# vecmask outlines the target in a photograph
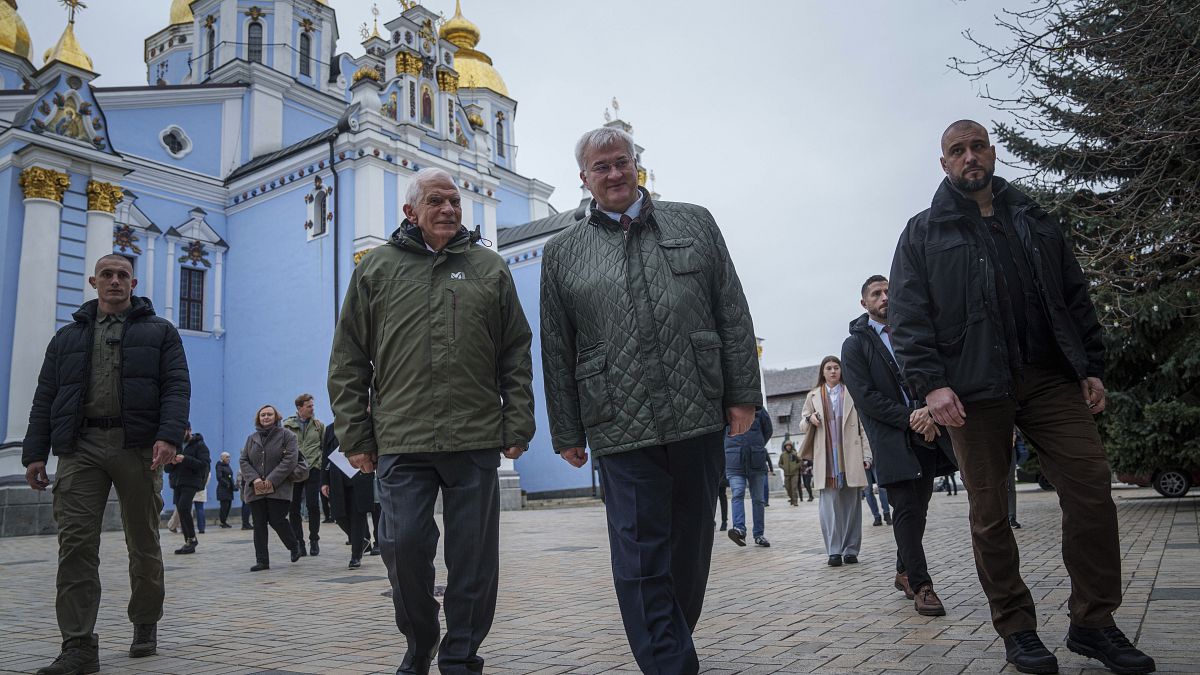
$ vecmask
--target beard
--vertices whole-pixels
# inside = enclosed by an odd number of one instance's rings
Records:
[[[959,191],[966,193],[973,193],[985,189],[991,185],[994,172],[978,167],[985,173],[982,177],[975,179],[968,179],[963,175],[953,178],[951,182]]]
[[[871,312],[869,314],[872,318],[881,323],[885,323],[887,319],[887,308],[885,305],[884,307],[878,308]]]

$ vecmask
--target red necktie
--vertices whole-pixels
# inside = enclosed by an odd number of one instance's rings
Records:
[[[624,231],[628,232],[633,221],[627,214],[622,214],[620,221],[619,221]]]

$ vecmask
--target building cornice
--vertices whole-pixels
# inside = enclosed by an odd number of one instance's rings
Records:
[[[222,103],[229,100],[242,98],[247,90],[246,85],[230,85],[218,87],[188,88],[173,88],[151,87],[111,89],[95,89],[95,95],[105,109],[126,109],[160,107],[172,107],[200,103]]]

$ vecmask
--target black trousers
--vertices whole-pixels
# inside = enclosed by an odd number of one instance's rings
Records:
[[[921,466],[921,476],[915,479],[885,485],[892,511],[894,536],[897,544],[897,573],[907,573],[910,585],[914,591],[931,582],[923,545],[923,537],[927,522],[928,505],[933,492],[938,450],[920,448],[915,451]]]
[[[375,502],[371,516],[372,520],[372,527],[374,546],[380,546],[380,525],[382,510],[379,502]]]
[[[197,491],[196,489],[187,487],[179,487],[174,490],[173,495],[173,503],[179,516],[181,530],[186,540],[190,541],[196,538],[196,528],[192,510],[192,501]]]
[[[307,480],[301,483],[294,483],[289,516],[289,520],[294,538],[302,543],[304,539],[301,511],[301,502],[306,503],[308,521],[309,537],[309,542],[319,542],[319,531],[322,518],[320,508],[320,480],[315,476],[310,476]]]
[[[356,495],[355,489],[348,480],[342,483],[341,491],[342,501],[340,512],[347,515],[334,520],[341,530],[347,534],[352,546],[351,555],[352,561],[361,559],[365,541],[369,539],[369,532],[367,528],[367,512],[355,511],[354,504]]]
[[[668,675],[698,673],[698,659],[691,635],[701,614],[710,565],[714,534],[712,525],[720,479],[725,470],[722,431],[682,441],[604,456],[598,459],[606,506],[614,583],[623,622],[633,655],[643,673]]]
[[[437,453],[381,454],[377,471],[382,520],[381,550],[392,587],[397,627],[407,640],[407,651],[402,668],[427,659],[439,642],[438,603],[434,596],[435,569],[433,562],[440,534],[434,519],[434,505],[440,491],[443,498],[443,521],[446,531],[444,549],[447,583],[443,599],[446,631],[438,649],[438,665],[442,674],[482,673],[484,661],[477,653],[492,624],[496,606],[499,570],[499,492],[497,470],[501,461],[499,449]]]
[[[227,519],[231,509],[232,499],[228,500],[219,500],[220,505],[219,510],[219,522],[224,525],[227,525]]]
[[[241,518],[243,527],[247,528],[251,527],[251,510],[248,502],[243,501],[240,508],[241,514]]]
[[[287,519],[289,505],[287,501],[276,499],[263,498],[250,503],[253,519],[254,532],[253,536],[257,563],[269,564],[268,534],[268,525],[276,532],[282,542],[289,551],[293,550],[297,544],[297,540],[294,536]]]

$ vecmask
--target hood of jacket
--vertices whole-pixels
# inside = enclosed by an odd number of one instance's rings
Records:
[[[849,334],[866,333],[870,333],[875,331],[870,324],[870,318],[869,313],[864,312],[864,313],[849,323]]]
[[[432,254],[427,247],[423,234],[420,227],[406,218],[396,230],[390,235],[388,243],[402,249],[421,253]],[[459,253],[465,251],[468,246],[481,240],[482,236],[478,227],[472,231],[461,225],[458,231],[447,243],[443,250],[449,252]]]
[[[146,316],[154,316],[155,312],[151,300],[148,298],[135,295],[131,297],[131,306],[127,315],[127,319],[134,319]],[[86,302],[71,315],[75,322],[87,324],[96,321],[99,303],[97,298]]]

